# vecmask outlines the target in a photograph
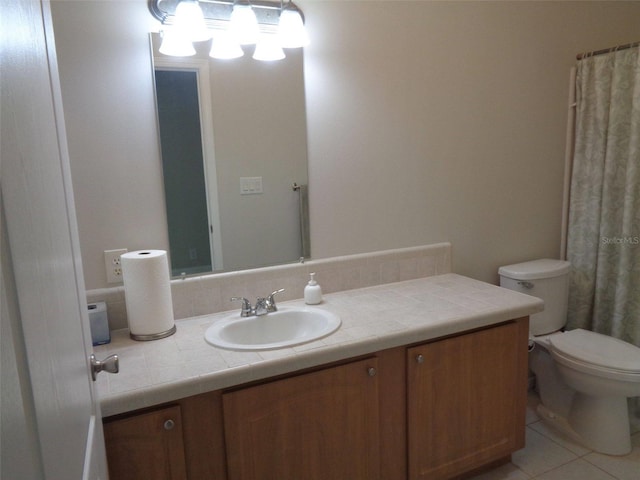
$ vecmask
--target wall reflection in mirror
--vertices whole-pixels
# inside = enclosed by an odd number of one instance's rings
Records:
[[[153,51],[158,121],[162,156],[172,275],[176,276],[215,271],[230,271],[293,262],[309,255],[308,214],[306,188],[308,181],[306,127],[302,49],[289,50],[285,59],[277,62],[257,62],[249,54],[230,61],[209,58],[208,50],[195,43],[197,55],[186,58],[170,57],[159,54],[160,35],[152,32],[151,41]]]

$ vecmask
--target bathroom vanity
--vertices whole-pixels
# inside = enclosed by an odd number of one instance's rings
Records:
[[[137,361],[130,364],[151,379],[127,390],[116,374],[100,384],[109,465],[112,478],[197,479],[424,479],[448,479],[508,460],[511,453],[524,446],[527,370],[528,316],[543,309],[541,300],[453,274],[449,274],[327,295],[322,306],[340,315],[344,325],[333,335],[305,345],[263,353],[228,352],[206,345],[190,346],[220,314],[180,322],[175,337],[138,345],[118,335],[105,352],[121,354],[122,371],[127,370],[127,356]],[[163,382],[149,371],[155,354],[165,350],[164,369],[178,368],[186,377]],[[189,359],[208,352],[210,359],[202,358],[203,364],[220,355],[228,365],[189,376]]]

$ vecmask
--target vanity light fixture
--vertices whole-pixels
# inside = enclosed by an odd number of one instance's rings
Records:
[[[300,48],[309,44],[309,38],[304,25],[304,18],[299,8],[290,0],[277,2],[265,0],[148,0],[149,9],[153,16],[161,22],[162,43],[160,53],[173,56],[186,56],[195,55],[194,42],[212,41],[209,55],[214,58],[223,59],[237,58],[245,54],[241,46],[256,44],[253,59],[268,61],[286,58],[283,48]]]

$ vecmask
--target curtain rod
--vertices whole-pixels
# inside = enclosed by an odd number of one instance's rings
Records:
[[[640,46],[640,41],[631,43],[605,49],[589,52],[577,54],[576,59],[580,60],[594,56],[632,48]]]

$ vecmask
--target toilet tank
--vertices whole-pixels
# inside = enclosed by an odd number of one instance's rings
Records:
[[[570,267],[570,263],[566,261],[550,259],[540,259],[501,267],[499,268],[500,286],[543,299],[545,304],[544,311],[530,316],[530,334],[535,335],[541,335],[553,332],[562,328],[566,323],[568,299],[568,275]]]

